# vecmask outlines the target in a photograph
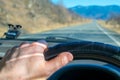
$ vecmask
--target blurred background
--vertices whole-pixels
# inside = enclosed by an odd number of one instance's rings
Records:
[[[98,23],[105,27],[118,33],[120,33],[120,1],[118,0],[100,0],[102,1],[94,0],[54,0],[0,0],[0,36],[2,36],[5,31],[6,31],[8,27],[7,24],[11,23],[12,24],[19,24],[23,26],[22,32],[23,34],[27,34],[38,33],[46,31],[51,30],[58,28],[69,26],[71,25],[82,24],[90,22],[94,20],[98,21]]]

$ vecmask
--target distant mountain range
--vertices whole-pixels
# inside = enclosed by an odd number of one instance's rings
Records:
[[[86,18],[99,19],[106,20],[110,18],[111,16],[116,15],[120,15],[120,6],[114,5],[111,5],[107,6],[76,6],[68,9],[71,11],[81,16]]]

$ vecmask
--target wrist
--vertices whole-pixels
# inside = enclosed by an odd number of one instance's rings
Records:
[[[0,80],[8,80],[9,78],[9,74],[7,72],[5,73],[2,71],[0,71]]]

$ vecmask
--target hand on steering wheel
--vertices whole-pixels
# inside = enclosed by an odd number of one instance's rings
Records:
[[[7,51],[7,52],[1,61],[0,74],[0,80],[5,80],[3,79],[9,80],[7,79],[12,80],[29,80],[37,78],[41,78],[46,77],[46,78],[48,77],[57,70],[68,63],[68,62],[72,61],[73,57],[71,53],[67,52],[62,52],[60,55],[53,59],[49,61],[45,61],[43,52],[47,49],[47,45],[43,43],[38,42],[34,42],[30,44],[28,43],[21,44],[19,47],[15,47]]]

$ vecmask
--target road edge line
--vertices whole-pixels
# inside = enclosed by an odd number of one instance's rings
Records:
[[[111,39],[120,47],[120,42],[118,41],[110,35],[109,34],[108,32],[107,32],[101,27],[97,24],[95,25],[105,34]]]

